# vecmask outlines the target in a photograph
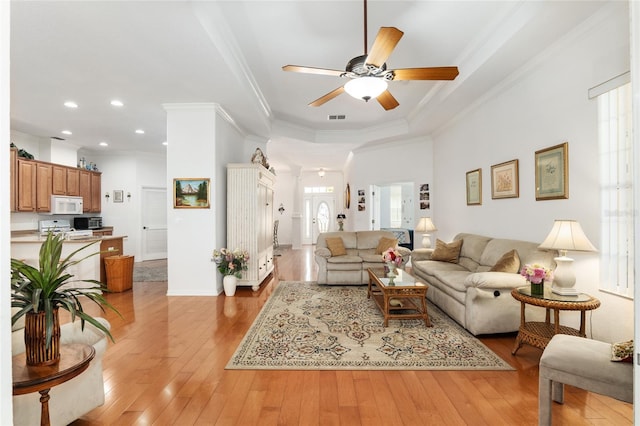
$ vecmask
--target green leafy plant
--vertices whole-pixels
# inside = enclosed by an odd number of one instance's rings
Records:
[[[16,259],[11,258],[11,289],[12,307],[20,308],[12,317],[12,325],[20,318],[30,312],[37,313],[44,311],[46,320],[46,341],[49,348],[54,325],[53,313],[56,308],[61,308],[70,312],[72,321],[79,317],[81,321],[81,328],[84,329],[85,321],[91,324],[102,331],[113,341],[114,340],[108,328],[84,311],[82,303],[83,297],[96,303],[104,313],[106,307],[121,316],[117,309],[106,300],[102,292],[108,291],[105,285],[95,280],[73,280],[74,275],[68,273],[69,268],[92,256],[99,255],[99,251],[77,259],[73,257],[78,253],[99,241],[90,242],[62,259],[62,251],[65,237],[61,234],[54,234],[49,232],[41,247],[39,253],[39,268],[34,267]],[[83,282],[95,285],[85,288],[78,288],[68,284]]]

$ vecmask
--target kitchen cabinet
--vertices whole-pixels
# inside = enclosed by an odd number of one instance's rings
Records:
[[[91,172],[91,208],[90,212],[101,212],[101,173],[97,172]]]
[[[52,181],[52,164],[48,163],[36,162],[36,212],[51,212]]]
[[[259,289],[260,284],[274,270],[273,240],[273,187],[275,183],[275,175],[259,164],[243,164],[235,163],[227,165],[227,248],[233,250],[237,248],[245,250],[249,253],[248,270],[242,273],[242,278],[238,280],[238,286],[251,286],[254,291]]]
[[[67,167],[59,165],[52,165],[52,194],[57,195],[70,195],[67,192]]]
[[[68,167],[66,171],[66,195],[71,196],[80,196],[79,187],[79,180],[80,170],[77,168],[72,168]]]
[[[16,211],[16,204],[17,182],[16,170],[17,162],[17,148],[11,148],[10,151],[10,209],[11,213]]]
[[[36,211],[36,163],[33,161],[17,158],[17,171],[16,194],[17,212],[31,212]]]

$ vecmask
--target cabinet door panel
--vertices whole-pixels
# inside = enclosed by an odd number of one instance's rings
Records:
[[[79,170],[79,194],[83,199],[83,212],[91,212],[91,204],[92,200],[91,193],[91,173],[86,170]]]
[[[51,203],[52,187],[53,165],[46,163],[37,163],[37,171],[36,176],[37,180],[36,187],[36,195],[37,199],[36,210],[39,212],[51,212]]]
[[[68,168],[66,171],[66,176],[67,180],[66,187],[66,195],[73,196],[80,196],[79,183],[80,170],[76,168]]]
[[[56,165],[52,165],[52,194],[57,195],[67,195],[67,167]]]
[[[97,173],[91,173],[91,212],[101,212],[101,174]]]
[[[31,161],[18,159],[17,162],[17,211],[36,211],[36,163]]]

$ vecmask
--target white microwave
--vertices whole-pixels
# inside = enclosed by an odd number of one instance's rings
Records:
[[[63,196],[51,195],[51,210],[50,214],[83,214],[83,197],[67,196]]]

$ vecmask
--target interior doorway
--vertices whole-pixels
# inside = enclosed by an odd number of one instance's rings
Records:
[[[388,228],[400,228],[413,229],[415,223],[414,182],[401,182],[394,183],[371,185],[370,190],[371,205],[370,216],[371,229],[377,230]]]
[[[142,225],[141,236],[141,256],[143,261],[167,258],[167,192],[166,188],[151,187],[142,187],[141,192],[141,221]]]

